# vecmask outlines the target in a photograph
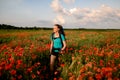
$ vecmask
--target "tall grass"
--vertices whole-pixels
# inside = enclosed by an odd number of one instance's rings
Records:
[[[59,66],[56,64],[55,78],[53,79],[64,80],[114,80],[119,80],[120,76],[120,31],[98,31],[72,30],[65,30],[66,36],[67,47],[64,54],[60,54],[59,59]],[[49,59],[50,55],[49,51],[50,45],[50,36],[53,30],[8,30],[10,31],[1,30],[0,33],[0,79],[4,80],[8,79],[9,80],[49,80]]]

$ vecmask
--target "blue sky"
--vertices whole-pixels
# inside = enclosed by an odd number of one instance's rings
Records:
[[[108,29],[106,28],[120,29],[120,4],[119,6],[120,0],[0,0],[0,24],[6,24],[13,25],[21,27],[21,26],[26,27],[24,26],[34,27],[32,26],[47,27],[51,27],[56,23],[62,24],[65,28],[103,28]]]

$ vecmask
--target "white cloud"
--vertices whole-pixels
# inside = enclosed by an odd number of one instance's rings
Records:
[[[62,16],[68,17],[70,19],[67,19],[67,25],[68,23],[69,25],[69,20],[71,19],[75,20],[73,21],[73,25],[83,26],[87,26],[90,27],[90,24],[92,28],[95,24],[96,26],[97,24],[98,28],[104,28],[110,26],[120,26],[120,9],[116,9],[109,6],[103,5],[102,5],[98,8],[94,9],[88,8],[77,8],[67,9],[63,7],[60,3],[60,0],[53,0],[52,4],[51,4],[54,11],[56,11],[56,13],[61,15]],[[65,24],[65,20],[66,20],[65,18],[63,21],[58,19],[61,18],[57,16],[57,19],[56,17],[55,22],[59,22],[59,21]],[[73,0],[63,0],[67,2],[71,1]],[[72,24],[71,22],[70,20],[70,24]]]
[[[63,10],[62,6],[60,4],[59,0],[53,0],[51,4],[51,8],[52,7],[54,11],[59,12]]]
[[[54,11],[60,14],[66,15],[67,13],[68,15],[68,10],[66,8],[62,8],[64,7],[60,4],[60,0],[53,0],[50,6],[51,6]]]
[[[76,1],[74,0],[62,0],[66,3],[74,3]]]
[[[94,28],[98,28],[96,27],[101,28],[109,28],[110,26],[110,29],[113,25],[113,27],[120,26],[119,23],[120,25],[120,15],[119,17],[120,10],[116,9],[114,9],[108,6],[103,5],[97,9],[88,9],[90,8],[86,9],[82,8],[83,9],[79,8],[75,8],[70,10],[71,15],[74,17],[77,24],[83,26],[87,26],[91,27],[89,26],[94,27],[96,25],[98,25]]]
[[[56,18],[55,20],[54,18],[54,23],[64,24],[65,22],[65,21],[62,15],[58,15]]]
[[[72,13],[77,12],[77,8],[74,8],[69,10],[71,14],[74,14]]]

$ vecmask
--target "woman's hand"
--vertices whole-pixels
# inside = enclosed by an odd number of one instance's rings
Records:
[[[63,54],[65,51],[61,49],[60,54]]]
[[[52,53],[51,49],[50,51],[50,55]]]
[[[53,41],[51,41],[50,50],[50,55],[52,53],[53,43]]]
[[[52,53],[52,49],[50,49],[50,55]]]
[[[60,52],[61,54],[65,53],[66,45],[66,41],[63,41],[63,46]]]

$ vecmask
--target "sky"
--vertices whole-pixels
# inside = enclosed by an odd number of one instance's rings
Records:
[[[36,26],[41,27],[53,27],[54,24],[60,24],[65,28],[86,28],[105,29],[120,29],[120,7],[119,2],[120,4],[120,0],[0,0],[0,24],[5,24],[12,25],[20,27],[27,27],[25,26],[32,27]]]

